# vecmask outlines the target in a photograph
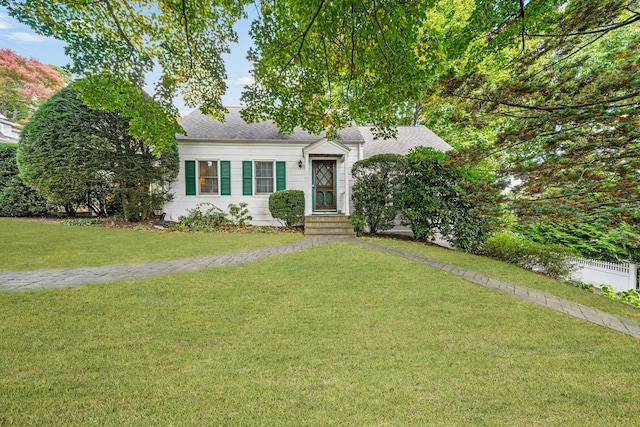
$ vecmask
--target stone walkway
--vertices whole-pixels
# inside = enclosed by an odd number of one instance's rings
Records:
[[[15,272],[0,272],[0,290],[11,291],[68,287],[94,283],[106,283],[123,280],[142,279],[169,274],[213,269],[217,267],[240,264],[273,257],[327,244],[339,239],[306,238],[296,242],[273,247],[268,247],[246,252],[231,253],[164,261],[160,261],[137,264],[123,264],[99,267],[66,268],[58,269]]]
[[[414,261],[446,272],[472,282],[592,323],[629,335],[640,338],[640,323],[613,315],[541,292],[495,279],[479,273],[413,253],[366,241],[353,239],[317,238],[306,238],[297,242],[274,247],[261,248],[253,251],[138,264],[128,264],[100,267],[72,268],[18,272],[0,272],[0,291],[12,291],[67,287],[93,283],[105,283],[123,280],[141,279],[168,274],[205,270],[223,266],[235,265],[291,253],[340,241],[350,242]]]

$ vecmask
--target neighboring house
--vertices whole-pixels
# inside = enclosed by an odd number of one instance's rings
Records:
[[[169,188],[175,198],[164,206],[166,219],[176,221],[200,203],[210,203],[228,213],[228,204],[246,203],[254,225],[280,225],[270,214],[268,206],[269,195],[277,190],[290,189],[304,190],[305,196],[305,215],[335,214],[340,213],[348,215],[352,212],[351,191],[352,184],[351,169],[355,162],[375,154],[386,153],[406,154],[411,148],[422,145],[443,151],[452,150],[450,146],[425,127],[399,127],[397,140],[375,140],[367,127],[352,127],[340,130],[338,140],[332,140],[297,129],[292,135],[281,135],[272,122],[248,124],[240,118],[240,108],[230,108],[224,122],[212,119],[195,110],[180,121],[187,135],[177,135],[181,169],[178,178]]]
[[[10,122],[4,115],[0,114],[0,143],[18,143],[19,138],[20,134],[20,125]]]

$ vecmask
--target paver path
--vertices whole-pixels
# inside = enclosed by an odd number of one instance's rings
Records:
[[[240,264],[290,253],[313,247],[321,246],[339,239],[313,238],[306,238],[296,242],[273,247],[268,247],[245,252],[219,254],[215,255],[173,260],[151,262],[139,264],[122,264],[109,266],[95,267],[69,268],[15,272],[0,272],[0,290],[10,291],[49,288],[56,288],[76,286],[93,283],[105,283],[123,280],[140,279],[175,273],[200,271],[223,266]]]
[[[274,247],[270,247],[244,252],[138,264],[98,267],[72,268],[18,272],[0,272],[0,290],[11,291],[34,289],[66,287],[92,283],[105,283],[122,280],[141,279],[168,274],[211,269],[222,266],[239,264],[291,253],[340,241],[347,241],[407,259],[436,268],[469,281],[549,308],[568,315],[636,337],[640,338],[640,323],[585,306],[544,293],[503,281],[466,269],[429,258],[425,256],[366,241],[353,239],[317,238],[306,238],[297,242]]]

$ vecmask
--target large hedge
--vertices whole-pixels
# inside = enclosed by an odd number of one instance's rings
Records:
[[[65,207],[70,214],[79,206],[86,206],[98,216],[106,216],[109,205],[122,207],[122,213],[127,220],[134,221],[145,218],[155,202],[162,202],[164,196],[161,191],[153,192],[150,188],[162,188],[164,184],[176,178],[179,166],[177,146],[159,156],[154,153],[151,147],[129,135],[129,121],[118,113],[89,109],[78,97],[72,85],[59,91],[39,108],[25,126],[21,135],[17,158],[21,176],[27,184],[46,195],[51,202]]]
[[[397,200],[399,190],[402,186],[407,165],[407,160],[405,156],[394,154],[380,154],[358,161],[353,165],[352,174],[355,180],[352,191],[352,199],[354,203],[354,212],[363,218],[368,229],[372,233],[392,228],[398,211]]]
[[[446,163],[447,154],[423,147],[419,147],[408,154],[409,164],[400,194],[399,202],[403,215],[410,226],[416,239],[432,240],[439,234],[446,240],[458,248],[472,251],[477,249],[494,229],[500,226],[504,212],[502,207],[500,191],[502,187],[491,174],[477,170],[453,166]]]
[[[17,144],[8,144],[0,143],[0,216],[37,216],[46,214],[48,211],[46,199],[35,191],[25,185],[19,176],[19,172],[16,160]]]

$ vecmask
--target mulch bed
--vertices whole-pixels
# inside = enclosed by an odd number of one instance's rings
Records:
[[[128,222],[120,218],[98,218],[86,216],[66,217],[68,216],[48,216],[44,217],[30,217],[14,218],[16,219],[39,222],[58,223],[69,220],[98,220],[102,222],[98,224],[86,224],[82,226],[115,228],[122,229],[134,229],[139,230],[158,231],[171,230],[170,226],[177,223],[168,221],[163,222],[153,219],[136,222]],[[251,226],[239,227],[228,226],[214,231],[224,233],[242,233],[273,232],[303,233],[303,226],[288,227],[266,226]],[[161,223],[168,225],[163,227]]]

